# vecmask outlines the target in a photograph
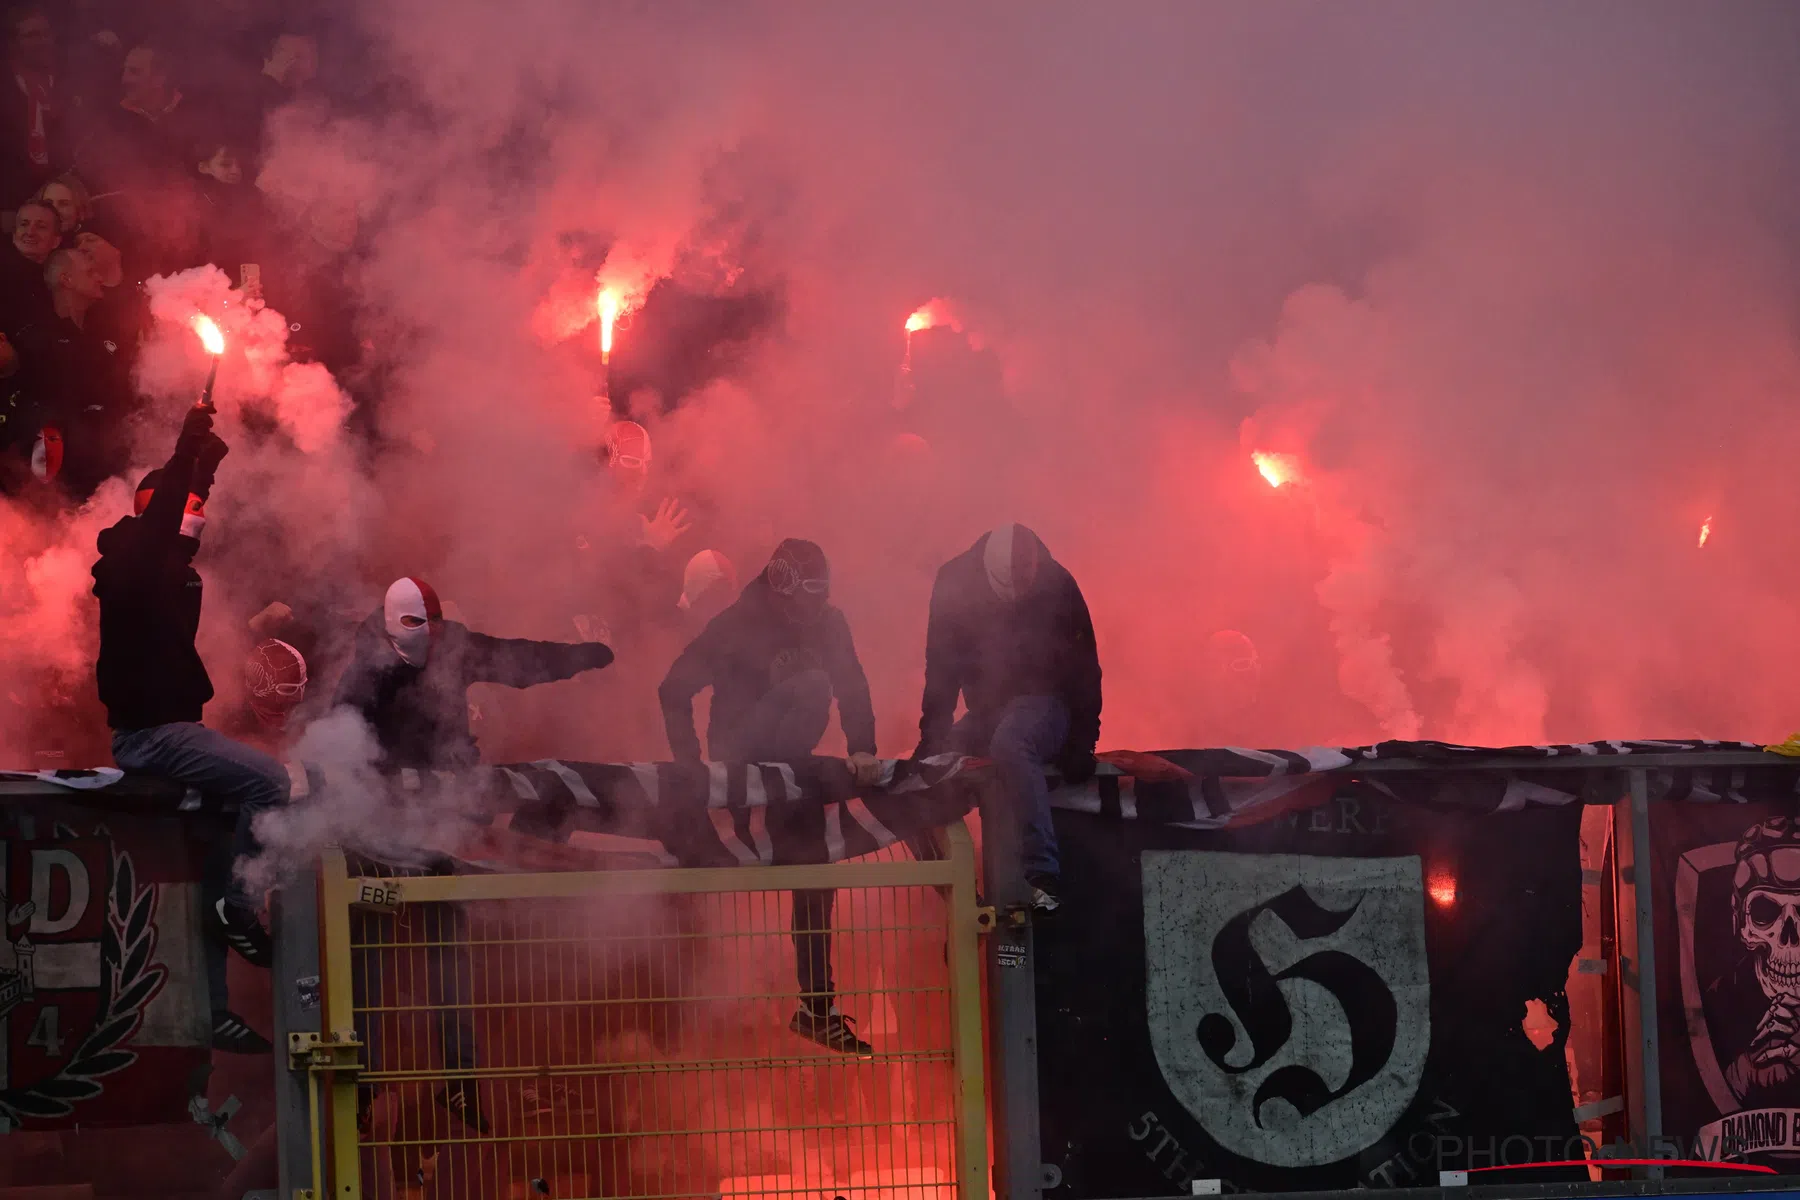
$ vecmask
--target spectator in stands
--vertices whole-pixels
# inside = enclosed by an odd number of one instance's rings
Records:
[[[139,484],[134,511],[99,535],[94,590],[100,605],[100,647],[96,675],[112,730],[114,758],[123,769],[161,774],[239,808],[233,850],[238,861],[258,852],[252,824],[259,814],[286,802],[290,782],[283,766],[265,753],[225,737],[201,724],[203,706],[213,697],[213,687],[195,645],[202,604],[202,581],[191,565],[205,521],[204,504],[228,447],[212,430],[211,411],[197,406],[188,413],[170,461]],[[235,871],[227,878],[202,880],[208,892],[207,914],[215,933],[253,965],[270,965],[270,941],[256,913],[257,900],[245,892]],[[232,1052],[267,1052],[269,1043],[228,1010],[214,1008],[214,1047]]]
[[[122,61],[119,104],[98,118],[76,155],[76,167],[83,178],[98,184],[103,192],[151,190],[185,173],[185,164],[195,139],[196,115],[173,80],[171,62],[166,51],[146,42],[134,46]]]
[[[26,307],[42,307],[48,299],[48,292],[43,280],[43,270],[51,254],[61,245],[60,221],[55,209],[40,201],[30,200],[20,206],[15,216],[11,242],[14,254],[0,253],[0,308],[8,322]]]
[[[68,153],[63,142],[62,100],[55,75],[57,51],[54,29],[46,11],[33,5],[12,9],[5,20],[10,84],[0,91],[0,193],[8,203],[40,187]]]
[[[659,690],[668,742],[676,764],[701,765],[701,750],[693,715],[693,700],[704,688],[713,688],[707,740],[712,760],[736,763],[810,758],[825,733],[835,695],[856,782],[867,787],[879,781],[881,765],[875,757],[875,723],[868,685],[845,615],[829,603],[829,567],[822,549],[813,542],[792,538],[781,541],[764,571],[692,641],[672,665]],[[836,1006],[830,959],[832,890],[795,891],[791,921],[801,998],[789,1029],[832,1050],[868,1057],[873,1051]]]
[[[1037,909],[1052,912],[1058,905],[1059,862],[1044,768],[1055,765],[1067,783],[1084,783],[1093,776],[1101,707],[1101,675],[1091,617],[1077,583],[1030,529],[1010,523],[983,535],[970,549],[944,565],[937,574],[930,601],[918,759],[954,750],[995,760],[1020,827],[1025,871]],[[955,720],[959,695],[967,706],[965,717]]]
[[[74,173],[66,173],[46,183],[39,189],[33,199],[48,205],[56,211],[59,221],[58,233],[65,242],[71,241],[82,231],[92,214],[92,204],[88,189]]]
[[[248,300],[262,302],[262,265],[269,257],[272,222],[261,190],[245,181],[242,152],[232,145],[215,139],[202,144],[196,179],[203,213],[201,258],[223,269]]]
[[[371,614],[358,632],[354,659],[338,685],[335,706],[351,708],[370,726],[381,749],[383,769],[461,769],[478,764],[480,751],[470,730],[468,688],[481,681],[519,688],[570,678],[584,671],[604,668],[613,661],[613,651],[599,642],[573,644],[489,637],[445,618],[435,590],[422,580],[404,576],[389,587],[381,610]],[[457,1076],[437,1097],[438,1104],[484,1134],[489,1126],[480,1111],[472,1072],[476,1064],[473,1025],[465,1005],[472,988],[467,952],[453,948],[466,939],[465,919],[457,905],[427,905],[421,916],[430,950],[429,976],[445,993],[432,1001],[455,1019],[437,1018],[446,1070]],[[371,956],[370,968],[357,978],[363,995],[382,995],[379,963]],[[373,1100],[372,1089],[361,1093],[364,1111]],[[447,865],[427,867],[432,873],[448,873]]]
[[[260,93],[257,108],[259,117],[265,119],[269,113],[300,98],[318,75],[318,49],[316,40],[309,35],[295,32],[282,32],[274,38],[258,79]]]
[[[78,249],[60,249],[50,256],[45,273],[52,304],[42,317],[25,323],[15,339],[21,362],[22,384],[36,405],[43,424],[60,432],[64,446],[60,485],[77,499],[85,499],[105,480],[128,465],[129,453],[123,442],[121,425],[128,411],[128,384],[113,348],[88,328],[88,314],[105,293],[100,274],[91,259]]]

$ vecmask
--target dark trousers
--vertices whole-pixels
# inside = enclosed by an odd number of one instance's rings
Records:
[[[766,693],[739,728],[713,742],[713,757],[726,762],[789,761],[811,756],[829,724],[832,688],[823,670],[810,670],[792,676]],[[830,889],[807,889],[792,893],[791,928],[795,951],[797,979],[803,1005],[821,1015],[831,1007],[835,993],[831,967],[831,933],[835,891]]]
[[[415,1070],[428,1065],[392,1056],[408,1055],[418,1021],[428,1011],[446,1072],[463,1073],[476,1067],[476,1036],[471,1005],[474,994],[468,923],[461,906],[451,903],[424,903],[405,906],[398,915],[353,910],[351,922],[351,941],[362,948],[353,951],[352,996],[357,1034],[366,1047],[366,1060],[374,1071]],[[399,981],[414,978],[406,956],[422,954],[425,970],[422,993],[410,995],[406,1012],[366,1011],[396,1008],[400,1003]],[[382,864],[368,863],[357,866],[382,875],[449,874],[448,868],[409,872]]]

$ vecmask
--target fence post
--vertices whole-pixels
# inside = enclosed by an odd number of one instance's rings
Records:
[[[1040,1140],[1034,951],[1032,943],[1030,891],[1023,870],[1020,814],[1013,811],[1016,802],[995,779],[984,791],[981,809],[984,879],[999,920],[989,940],[988,970],[992,1067],[991,1072],[995,1194],[999,1200],[1042,1200],[1043,1164]]]
[[[311,1144],[314,1123],[322,1119],[309,1102],[307,1074],[289,1069],[288,1034],[298,1032],[318,1032],[321,1028],[318,903],[315,874],[307,870],[289,885],[275,892],[269,902],[273,944],[272,999],[277,1135],[280,1197],[292,1197],[300,1189],[313,1189],[315,1196],[322,1181],[313,1180]]]
[[[1654,915],[1653,853],[1650,834],[1647,770],[1640,768],[1629,771],[1634,908],[1635,912],[1636,976],[1638,981],[1640,1074],[1645,1157],[1655,1157],[1663,1131],[1657,998],[1657,968],[1654,938]],[[1661,1168],[1650,1168],[1650,1178],[1660,1179],[1663,1173]]]

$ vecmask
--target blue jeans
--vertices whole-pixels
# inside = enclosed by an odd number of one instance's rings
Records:
[[[181,722],[135,730],[115,730],[111,746],[116,763],[125,770],[159,774],[238,808],[237,822],[231,848],[231,866],[260,852],[252,829],[256,816],[288,801],[290,778],[281,763],[259,750],[226,737],[195,722]],[[260,898],[249,897],[229,866],[225,879],[212,881],[229,901],[252,908],[260,908]]]
[[[951,736],[959,752],[992,759],[997,765],[1006,797],[1019,823],[1024,872],[1028,876],[1060,876],[1057,842],[1051,816],[1045,769],[1064,748],[1071,717],[1065,702],[1054,696],[1021,696],[1011,699],[990,722],[978,722],[968,713],[956,725]]]

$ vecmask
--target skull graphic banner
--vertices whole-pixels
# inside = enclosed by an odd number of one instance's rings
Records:
[[[1771,805],[1721,806],[1661,805],[1652,810],[1653,839],[1658,849],[1658,895],[1669,897],[1658,914],[1659,943],[1677,949],[1669,968],[1659,972],[1659,1022],[1664,1035],[1662,1061],[1666,1129],[1695,1157],[1767,1164],[1789,1171],[1800,1168],[1800,943],[1800,820]]]

